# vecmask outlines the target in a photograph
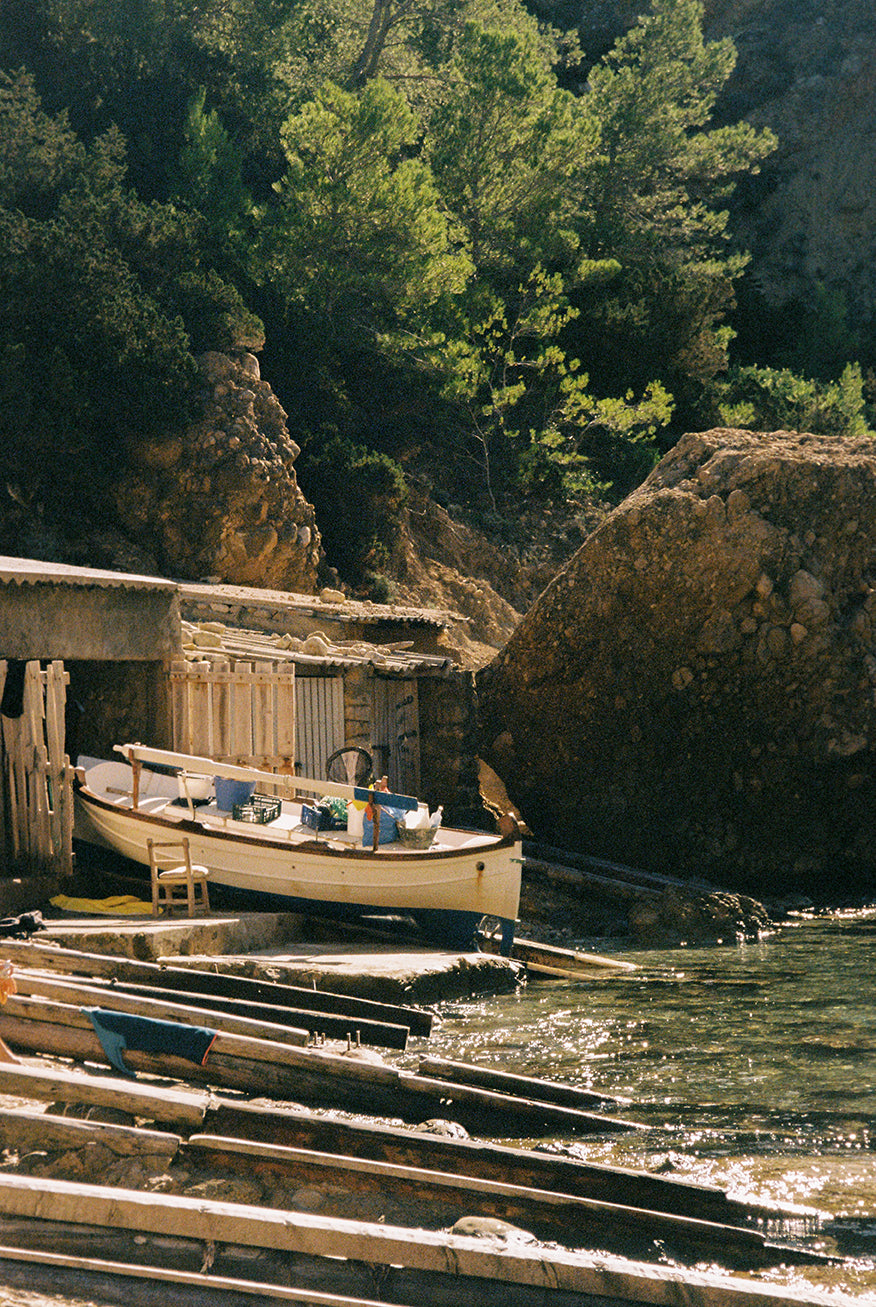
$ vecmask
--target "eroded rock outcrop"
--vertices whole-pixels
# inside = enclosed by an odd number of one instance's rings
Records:
[[[258,360],[250,353],[235,357],[210,352],[199,359],[203,380],[201,417],[187,430],[157,440],[132,442],[127,454],[133,470],[122,473],[114,490],[114,509],[128,536],[151,546],[161,571],[187,580],[212,576],[226,583],[310,593],[315,591],[320,547],[313,509],[299,489],[292,463],[300,451],[288,434],[285,412],[267,382],[261,381]]]
[[[480,675],[484,749],[533,831],[552,842],[654,870],[696,875],[755,893],[871,886],[876,859],[876,441],[718,430],[684,437],[641,486],[594,532],[538,600],[498,658]]]

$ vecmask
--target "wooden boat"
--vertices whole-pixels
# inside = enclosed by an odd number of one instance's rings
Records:
[[[291,796],[312,795],[373,802],[379,810],[416,807],[416,799],[302,777],[276,774],[136,745],[117,746],[125,761],[80,758],[77,766],[75,835],[82,840],[108,848],[144,866],[149,866],[148,840],[189,839],[192,861],[208,867],[211,891],[228,903],[258,908],[333,913],[344,916],[383,914],[413,916],[427,935],[449,947],[471,948],[478,924],[485,915],[500,918],[505,952],[511,948],[519,903],[522,849],[518,838],[441,826],[433,843],[426,849],[412,849],[399,841],[367,848],[348,830],[316,831],[303,823],[303,809],[314,801]],[[265,824],[239,819],[212,800],[200,804],[180,798],[176,773],[253,782],[270,795],[281,791],[279,815]]]

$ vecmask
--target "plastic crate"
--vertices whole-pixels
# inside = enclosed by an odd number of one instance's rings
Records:
[[[234,804],[232,810],[233,819],[258,824],[267,824],[277,819],[281,812],[281,802],[279,798],[254,793],[250,799],[242,803]]]
[[[301,810],[301,824],[310,829],[318,831],[328,829],[330,815],[326,810],[315,805],[311,805],[303,804]]]

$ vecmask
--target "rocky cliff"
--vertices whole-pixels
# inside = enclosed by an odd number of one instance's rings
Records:
[[[876,113],[876,10],[870,0],[704,0],[704,29],[708,40],[731,36],[738,52],[737,67],[717,107],[721,120],[743,120],[772,128],[780,140],[777,152],[765,164],[759,177],[743,187],[734,203],[733,230],[743,246],[753,253],[752,278],[769,305],[780,306],[796,300],[811,302],[815,282],[842,289],[852,312],[852,324],[876,312],[876,150],[872,147]],[[644,0],[543,0],[538,11],[560,26],[577,27],[589,58],[597,59],[648,5]]]
[[[233,356],[210,352],[199,359],[203,383],[199,397],[201,415],[189,429],[158,439],[129,443],[128,468],[120,470],[111,505],[126,538],[145,552],[139,568],[190,580],[214,576],[224,582],[309,593],[315,590],[320,548],[314,513],[297,484],[293,463],[299,451],[287,432],[286,415],[268,383],[261,379],[258,360],[250,353]]]
[[[593,533],[533,606],[503,651],[480,676],[484,750],[534,831],[551,842],[650,869],[705,877],[741,890],[873,886],[876,852],[876,440],[842,441],[806,435],[719,430],[684,437],[643,484]]]

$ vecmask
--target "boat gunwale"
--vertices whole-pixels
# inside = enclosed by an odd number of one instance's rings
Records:
[[[109,813],[119,814],[128,819],[187,834],[239,843],[243,841],[249,846],[287,850],[307,856],[314,855],[358,861],[380,859],[389,862],[434,861],[493,854],[497,851],[512,848],[519,842],[514,834],[507,836],[458,827],[451,828],[482,837],[492,842],[481,847],[396,850],[392,845],[380,845],[376,851],[351,845],[342,849],[333,848],[329,843],[315,839],[294,843],[289,839],[261,837],[246,830],[232,830],[194,821],[189,817],[174,819],[128,807],[123,807],[102,797],[76,777],[74,788],[77,796],[86,806],[90,804]]]

